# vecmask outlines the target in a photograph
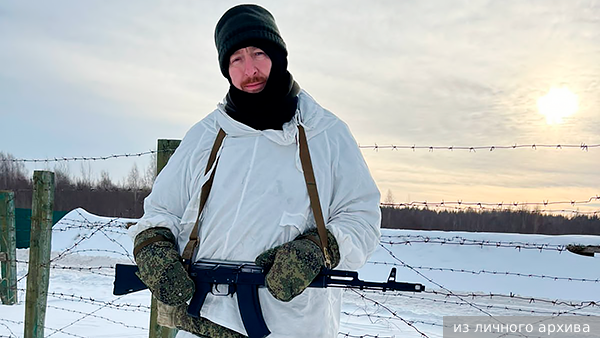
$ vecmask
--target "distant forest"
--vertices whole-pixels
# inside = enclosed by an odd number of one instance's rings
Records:
[[[472,210],[446,211],[433,209],[382,207],[382,227],[397,229],[513,233],[558,235],[559,234],[577,234],[600,235],[600,216],[584,216],[566,217],[558,215],[547,215],[535,210],[514,210],[482,211]],[[94,180],[89,172],[82,170],[82,175],[75,179],[61,166],[54,167],[55,179],[55,202],[54,209],[60,211],[69,211],[80,207],[94,214],[110,217],[139,218],[143,215],[143,201],[150,192],[153,181],[156,174],[151,165],[142,174],[134,164],[124,182],[117,184],[113,182],[107,172],[102,172],[99,180]],[[0,152],[0,190],[15,191],[15,208],[31,208],[32,184],[31,179],[27,174],[23,163],[15,161],[12,155]]]
[[[583,215],[572,217],[566,217],[558,215],[548,215],[535,210],[512,210],[482,211],[472,210],[448,211],[432,210],[420,208],[403,208],[382,207],[382,226],[386,228],[421,230],[461,231],[476,232],[489,232],[556,235],[571,234],[600,235],[600,217]]]
[[[156,174],[154,168],[150,165],[142,174],[135,163],[122,183],[114,183],[106,170],[101,172],[99,180],[95,180],[92,176],[91,170],[83,165],[80,175],[75,179],[66,166],[58,164],[53,169],[55,176],[55,189],[54,210],[61,211],[69,211],[80,207],[94,214],[110,217],[139,218],[143,215],[143,201],[150,192]],[[7,190],[15,192],[15,208],[31,208],[33,187],[31,177],[28,177],[26,169],[22,162],[16,162],[13,155],[0,152],[0,190]]]

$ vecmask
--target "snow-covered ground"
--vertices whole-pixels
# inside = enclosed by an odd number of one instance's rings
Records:
[[[397,280],[425,284],[426,292],[417,293],[345,291],[340,337],[423,337],[442,337],[443,316],[483,316],[536,315],[540,316],[573,315],[579,316],[600,315],[600,277],[599,258],[579,256],[564,250],[565,245],[574,243],[600,245],[600,238],[596,236],[555,236],[427,231],[383,230],[381,245],[366,266],[359,271],[361,280],[386,281],[392,266],[398,269]],[[132,263],[131,242],[125,231],[125,224],[131,220],[99,217],[77,208],[54,226],[52,245],[52,265],[44,337],[148,337],[150,295],[147,290],[119,297],[112,295],[114,263]],[[18,250],[19,302],[14,306],[0,305],[0,337],[23,337],[23,329],[28,250]]]

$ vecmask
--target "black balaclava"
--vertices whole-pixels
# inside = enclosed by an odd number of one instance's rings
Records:
[[[285,43],[281,37],[272,15],[265,9],[256,5],[238,5],[227,11],[218,22],[215,31],[215,41],[218,52],[220,68],[223,75],[228,79],[230,86],[226,101],[225,110],[228,115],[239,122],[258,130],[275,129],[281,130],[284,123],[290,121],[295,113],[297,105],[297,96],[300,89],[287,69],[287,51]],[[229,58],[237,49],[252,46],[262,49],[269,57],[272,63],[270,74],[265,88],[260,93],[247,93],[238,89],[233,85],[229,76]]]

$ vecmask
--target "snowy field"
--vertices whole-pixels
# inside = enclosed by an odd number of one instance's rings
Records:
[[[595,236],[555,236],[427,231],[383,230],[381,245],[366,266],[359,271],[361,280],[385,281],[394,265],[398,270],[397,280],[424,284],[427,290],[422,293],[375,292],[345,291],[340,337],[376,337],[383,338],[442,337],[443,316],[500,316],[513,315],[552,316],[600,316],[600,273],[598,258],[579,256],[564,250],[567,244],[600,244],[600,238]],[[97,217],[78,208],[65,216],[53,229],[51,274],[44,337],[148,337],[150,295],[147,290],[119,297],[112,295],[114,267],[116,262],[132,263],[131,242],[125,231],[125,223],[131,220]],[[23,329],[28,250],[18,250],[18,304],[12,306],[0,305],[0,337],[23,337]]]

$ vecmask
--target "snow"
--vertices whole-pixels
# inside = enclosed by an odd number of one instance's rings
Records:
[[[599,245],[600,239],[596,236],[552,236],[513,234],[394,230],[384,229],[380,247],[358,274],[362,280],[386,281],[392,266],[398,268],[397,281],[425,284],[426,292],[418,293],[345,291],[339,337],[421,337],[421,332],[428,337],[442,337],[443,316],[572,315],[600,315],[599,307],[589,302],[599,302],[600,278],[598,258],[581,256],[564,250],[567,244],[582,244]],[[76,208],[53,227],[51,272],[44,337],[148,337],[150,295],[147,290],[119,297],[111,295],[115,263],[132,263],[132,243],[125,230],[126,224],[135,220],[100,217]],[[18,305],[0,305],[0,337],[23,337],[23,329],[28,250],[17,250],[19,283]]]

